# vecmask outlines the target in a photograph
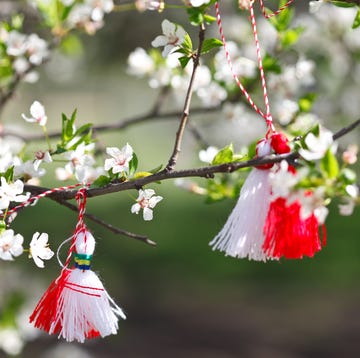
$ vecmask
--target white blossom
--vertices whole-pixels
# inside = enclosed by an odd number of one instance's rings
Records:
[[[73,4],[75,1],[76,0],[61,0],[61,1],[65,6],[69,6]]]
[[[281,98],[280,100],[276,102],[274,107],[275,113],[275,115],[277,119],[281,125],[286,125],[290,123],[294,117],[295,115],[299,110],[299,106],[297,102],[287,99],[283,99]]]
[[[11,30],[8,34],[6,41],[6,45],[7,45],[6,51],[8,55],[16,57],[21,56],[25,54],[27,48],[27,44],[26,42],[27,38],[25,34],[20,33],[15,30]]]
[[[23,163],[20,161],[14,165],[14,175],[16,176],[20,176],[25,175],[26,179],[37,178],[44,176],[46,172],[47,171],[43,168],[38,167],[36,168],[33,160],[29,160]]]
[[[65,173],[69,173],[69,178],[73,175],[77,178],[78,181],[82,182],[86,179],[86,175],[87,169],[85,168],[91,167],[95,164],[95,160],[90,152],[93,148],[93,144],[87,145],[83,142],[77,146],[75,150],[69,151],[64,154],[64,158],[69,161],[65,166],[65,169],[63,173],[63,180],[68,179],[68,178],[65,179]],[[57,170],[57,174],[60,174],[59,170]]]
[[[309,4],[309,12],[312,14],[318,11],[324,3],[324,0],[319,0],[315,1],[310,1]]]
[[[325,201],[324,194],[325,196],[325,189],[322,187],[317,187],[314,191],[310,192],[306,191],[299,191],[297,197],[296,197],[299,201],[301,205],[300,215],[303,220],[307,219],[309,217],[314,214],[318,221],[320,225],[324,223],[329,211],[324,205]]]
[[[146,10],[153,10],[162,11],[164,7],[164,0],[135,0],[135,5],[138,11],[142,12]]]
[[[347,164],[351,164],[350,165],[357,163],[358,146],[354,144],[351,145],[350,144],[344,152],[343,151],[342,157],[343,161]]]
[[[42,39],[36,34],[30,34],[27,39],[26,44],[26,53],[28,57],[30,63],[37,66],[39,65],[48,57],[49,53],[47,42],[43,39]]]
[[[35,154],[35,158],[36,158],[33,164],[35,170],[38,170],[42,162],[48,163],[52,162],[52,158],[48,150],[44,152],[42,151],[37,151]]]
[[[124,172],[127,172],[129,169],[129,164],[133,156],[133,150],[131,146],[127,143],[121,150],[116,147],[106,147],[106,153],[112,157],[105,160],[104,170],[108,171],[111,169],[113,174]]]
[[[10,206],[10,202],[22,202],[26,201],[29,197],[29,195],[23,195],[24,185],[24,184],[21,180],[17,180],[13,183],[7,183],[6,179],[2,176],[0,179],[1,180],[0,193],[0,210],[6,209]]]
[[[49,247],[48,240],[48,234],[46,233],[42,233],[36,232],[33,236],[30,245],[29,254],[29,258],[33,258],[35,264],[40,268],[44,268],[44,264],[43,260],[49,260],[53,257],[54,253]]]
[[[330,131],[324,130],[320,130],[319,136],[315,136],[311,131],[305,138],[305,143],[308,149],[300,149],[299,152],[304,159],[309,161],[314,160],[321,159],[325,154],[328,149],[332,146],[333,142],[333,135]]]
[[[163,57],[166,57],[169,53],[183,42],[186,34],[185,30],[182,27],[170,22],[169,20],[165,19],[162,23],[162,28],[163,34],[156,37],[151,43],[153,47],[160,47],[164,46],[164,49],[162,53]]]
[[[86,166],[78,166],[75,171],[75,177],[77,181],[86,184],[90,184],[96,180],[99,176],[104,175],[106,174],[103,167],[99,167],[95,168],[93,166],[89,166],[85,165]]]
[[[200,99],[205,107],[215,107],[221,104],[227,97],[227,93],[225,89],[215,82],[213,82],[208,86],[199,88],[196,92],[197,95]]]
[[[344,198],[343,200],[343,204],[339,204],[338,206],[339,210],[339,214],[343,216],[351,216],[353,213],[355,206],[355,201],[351,198]]]
[[[155,196],[155,191],[152,189],[146,189],[144,190],[140,189],[138,198],[136,199],[137,203],[131,206],[131,212],[134,213],[138,214],[141,209],[143,209],[143,218],[145,221],[149,221],[153,219],[153,210],[152,210],[156,205],[159,202],[164,198],[160,196]]]
[[[12,261],[13,257],[17,257],[23,253],[23,236],[19,234],[14,235],[14,231],[11,229],[7,230],[4,230],[0,235],[0,259],[5,260]]]
[[[271,186],[272,195],[272,199],[274,200],[279,197],[288,199],[294,187],[299,181],[301,176],[305,176],[307,174],[302,172],[300,176],[289,171],[289,166],[286,160],[281,161],[279,168],[275,166],[276,170],[269,173],[269,182]]]
[[[199,7],[203,5],[207,4],[211,1],[209,0],[189,0],[190,5],[194,7]]]
[[[14,69],[17,74],[22,75],[30,68],[30,65],[26,58],[22,57],[17,57],[13,63],[13,67]]]
[[[47,117],[46,115],[44,106],[39,102],[38,101],[34,101],[31,106],[30,109],[30,113],[32,117],[28,117],[23,114],[22,113],[22,118],[26,121],[32,123],[37,123],[41,126],[45,126],[47,122]]]
[[[12,327],[1,327],[0,330],[0,348],[8,355],[16,356],[20,354],[24,347],[25,343],[20,334],[18,330]]]
[[[209,146],[206,150],[201,150],[199,153],[199,159],[203,162],[208,163],[212,163],[213,160],[219,151],[219,149],[213,146]]]
[[[155,68],[155,64],[153,59],[147,53],[143,48],[138,47],[132,52],[130,54],[127,61],[128,63],[128,72],[129,74],[141,77],[147,74],[149,74],[153,72]]]

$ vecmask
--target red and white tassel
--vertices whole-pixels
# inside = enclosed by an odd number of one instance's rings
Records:
[[[247,258],[259,261],[266,261],[267,257],[263,250],[262,246],[264,241],[263,227],[269,209],[271,188],[268,180],[269,172],[269,167],[263,168],[254,168],[250,173],[242,187],[238,201],[223,228],[210,243],[213,249],[223,251],[228,256],[243,258]],[[263,156],[270,154],[271,149],[269,140],[264,139],[257,144],[257,156]]]
[[[112,334],[116,334],[118,329],[118,317],[127,319],[120,307],[118,307],[108,294],[98,276],[90,269],[90,260],[95,248],[95,240],[92,234],[86,230],[77,233],[74,241],[75,247],[75,267],[71,269],[64,269],[58,279],[54,281],[42,297],[30,318],[30,322],[34,322],[35,327],[45,330],[50,334],[57,334],[61,337],[70,342],[75,340],[82,343],[87,339],[100,336],[104,337]]]
[[[264,232],[265,238],[263,246],[265,254],[279,260],[282,257],[289,259],[300,259],[305,256],[309,257],[313,257],[315,253],[321,250],[322,245],[319,230],[319,223],[318,219],[314,213],[304,218],[301,212],[302,210],[301,202],[297,199],[289,198],[286,193],[281,195],[276,195],[271,201],[264,226]],[[290,151],[285,137],[278,133],[272,137],[272,146],[277,153],[286,153]],[[295,168],[285,163],[287,165],[278,167],[278,171],[283,170],[287,176],[295,177],[297,173]],[[325,245],[325,229],[324,231],[323,245]],[[312,196],[311,191],[307,195]]]
[[[59,277],[51,284],[38,303],[30,318],[35,327],[42,329],[51,334],[55,334],[69,342],[76,341],[83,343],[87,339],[106,336],[117,333],[118,327],[118,317],[126,319],[125,315],[110,297],[99,278],[90,268],[91,260],[95,247],[95,239],[86,227],[83,221],[86,199],[86,189],[80,189],[77,198],[79,205],[79,220],[74,234],[71,238],[71,244],[67,259]],[[71,269],[67,268],[73,255],[75,264]]]

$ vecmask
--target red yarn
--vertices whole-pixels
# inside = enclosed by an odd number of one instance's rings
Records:
[[[284,257],[290,259],[294,259],[303,258],[304,256],[313,257],[315,253],[321,250],[321,242],[319,234],[319,225],[317,219],[313,214],[305,220],[301,219],[300,212],[301,206],[298,200],[288,206],[284,198],[278,198],[271,203],[264,227],[264,231],[265,239],[263,245],[263,249],[268,256],[275,258],[279,258]],[[325,245],[325,236],[323,240],[323,245]]]
[[[58,278],[52,282],[39,301],[32,314],[29,319],[30,323],[34,322],[34,326],[45,331],[49,333],[59,333],[61,329],[60,323],[53,327],[51,327],[55,319],[56,315],[58,311],[59,302],[59,298],[66,284],[69,275],[71,271],[67,269],[64,269]]]
[[[288,153],[290,152],[290,148],[288,144],[288,140],[286,136],[285,135],[281,133],[276,132],[272,134],[271,139],[271,146],[276,153],[279,154],[283,154]]]

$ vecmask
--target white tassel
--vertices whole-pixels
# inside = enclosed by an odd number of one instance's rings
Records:
[[[112,334],[116,334],[118,329],[118,316],[126,320],[126,317],[122,310],[118,307],[108,294],[97,275],[89,269],[82,269],[82,263],[83,255],[92,256],[95,246],[95,240],[93,235],[88,231],[78,233],[75,243],[78,260],[78,264],[76,268],[72,269],[67,278],[63,289],[59,298],[57,313],[56,317],[52,323],[49,332],[50,334],[58,332],[59,336],[70,342],[75,340],[83,343],[85,339],[99,336],[104,337]],[[57,327],[61,327],[60,332]]]
[[[269,173],[269,169],[258,169],[254,168],[250,173],[241,190],[239,199],[223,228],[210,243],[213,249],[223,251],[228,256],[243,258],[247,258],[259,261],[266,261],[267,257],[262,248],[264,240],[263,227],[269,208],[271,188],[268,179]]]

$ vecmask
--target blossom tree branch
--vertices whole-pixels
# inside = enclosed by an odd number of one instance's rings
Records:
[[[231,173],[237,170],[250,167],[254,167],[262,165],[278,163],[284,160],[292,162],[300,157],[299,152],[290,152],[292,153],[278,155],[274,155],[251,159],[246,161],[226,163],[218,165],[196,168],[180,170],[162,171],[146,177],[134,180],[130,180],[123,182],[113,182],[103,187],[97,188],[90,188],[87,192],[88,197],[94,197],[117,192],[134,189],[136,190],[148,184],[165,180],[179,178],[194,177],[213,178],[215,173]],[[48,196],[51,198],[57,200],[69,200],[75,198],[77,190],[67,190],[69,191],[57,192]],[[360,125],[360,118],[358,120],[334,134],[332,138],[338,139],[356,128]],[[49,189],[36,186],[25,185],[25,190],[34,193],[44,192]]]

